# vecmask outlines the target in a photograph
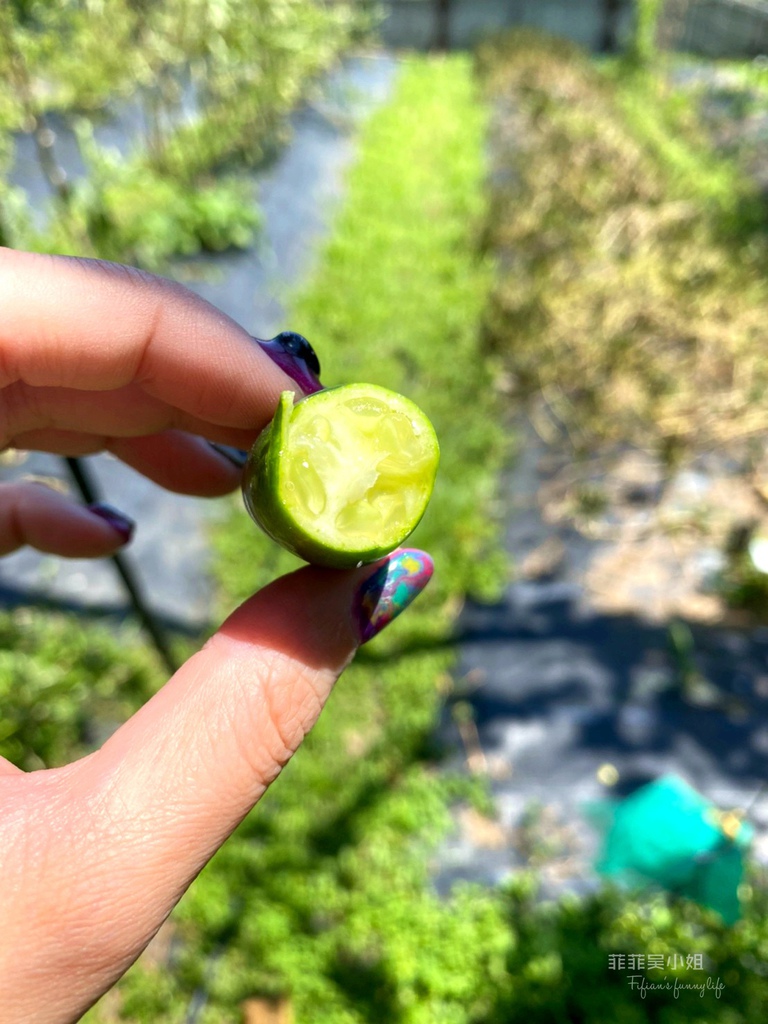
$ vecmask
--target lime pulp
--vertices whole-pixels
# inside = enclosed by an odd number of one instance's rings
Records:
[[[439,458],[439,446],[431,424],[423,412],[407,398],[376,385],[354,384],[317,392],[293,404],[293,392],[284,392],[274,421],[254,445],[244,479],[245,502],[253,517],[272,537],[307,561],[344,568],[373,560],[397,547],[419,523],[431,495]]]

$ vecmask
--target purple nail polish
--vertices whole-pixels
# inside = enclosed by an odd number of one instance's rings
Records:
[[[123,539],[123,543],[127,544],[132,538],[136,523],[123,513],[109,504],[103,503],[97,503],[87,506],[88,511],[106,521]]]
[[[305,337],[294,332],[285,331],[268,340],[254,338],[262,349],[290,378],[296,382],[306,395],[323,390],[323,386],[319,380],[320,364],[315,351]]]
[[[433,561],[426,552],[413,548],[403,548],[394,552],[360,586],[356,594],[353,612],[361,643],[365,643],[379,633],[411,603],[426,586],[433,573]]]

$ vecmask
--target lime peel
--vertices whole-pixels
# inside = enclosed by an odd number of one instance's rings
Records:
[[[412,532],[422,517],[431,495],[439,458],[439,448],[434,429],[425,414],[408,398],[373,384],[351,384],[310,394],[294,404],[294,392],[283,392],[273,422],[262,432],[250,454],[243,480],[244,500],[250,514],[268,535],[301,558],[318,565],[347,568],[376,560],[392,551]]]

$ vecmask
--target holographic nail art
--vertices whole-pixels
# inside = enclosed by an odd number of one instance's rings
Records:
[[[354,612],[361,643],[365,643],[379,633],[411,603],[426,586],[433,574],[433,561],[427,553],[418,549],[404,548],[393,552],[383,564],[367,579],[362,583],[357,593]]]

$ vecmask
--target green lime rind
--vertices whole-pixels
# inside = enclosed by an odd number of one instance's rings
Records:
[[[296,522],[280,501],[281,463],[287,444],[287,429],[294,403],[294,392],[286,391],[281,394],[277,409],[272,421],[260,434],[251,451],[243,476],[243,494],[246,507],[253,519],[267,535],[288,550],[307,561],[319,564],[312,555],[323,557],[319,544],[314,552],[315,544],[308,544]]]
[[[398,547],[415,528],[423,515],[431,495],[439,457],[439,446],[432,426],[425,414],[410,400],[376,385],[352,384],[321,391],[305,397],[295,404],[293,391],[283,391],[273,420],[258,438],[250,454],[243,480],[243,493],[246,507],[254,520],[272,539],[302,559],[313,564],[335,568],[351,568],[377,560]],[[347,534],[329,525],[322,515],[313,516],[305,507],[298,507],[291,480],[296,479],[297,461],[307,452],[305,447],[298,456],[291,438],[292,424],[312,422],[317,412],[330,422],[337,418],[333,410],[351,401],[383,404],[395,414],[410,421],[416,432],[418,452],[424,466],[416,475],[418,486],[410,485],[407,519],[385,527],[375,536],[368,536],[363,540],[356,534]],[[373,464],[361,465],[366,445],[347,453],[356,472],[369,473]],[[346,487],[351,479],[345,468],[341,476]],[[306,445],[306,425],[301,442]],[[381,462],[381,449],[375,456]],[[332,539],[328,533],[339,534]]]

